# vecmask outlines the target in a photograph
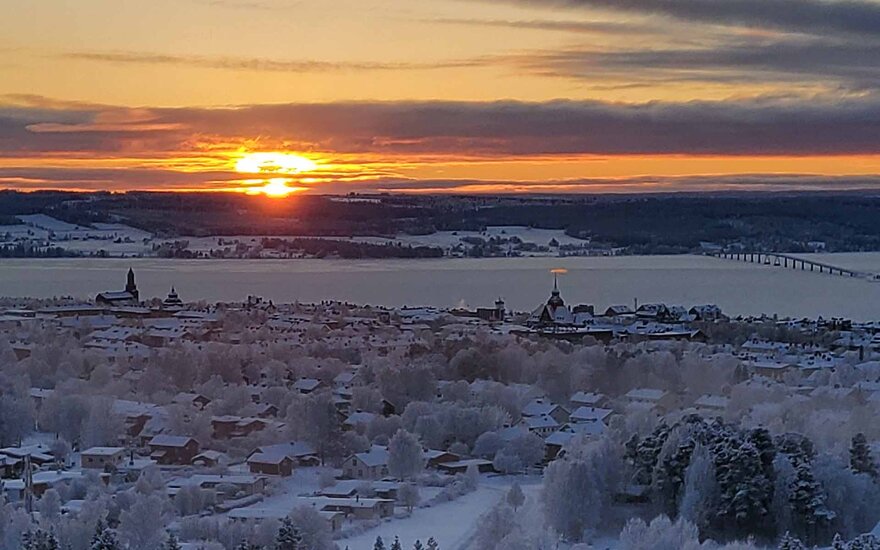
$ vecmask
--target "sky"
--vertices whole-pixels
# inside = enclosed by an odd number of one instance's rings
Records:
[[[278,192],[561,193],[761,190],[880,189],[880,0],[306,0],[0,0],[0,189],[248,191],[282,190]]]

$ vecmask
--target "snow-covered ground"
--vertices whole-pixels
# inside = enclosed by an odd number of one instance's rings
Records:
[[[153,237],[151,233],[122,224],[110,223],[95,223],[91,228],[68,223],[43,214],[15,215],[23,223],[14,225],[0,225],[0,240],[11,242],[21,239],[31,240],[42,246],[53,246],[76,252],[95,253],[102,250],[111,256],[141,256],[148,255],[151,249],[149,242]],[[8,233],[9,239],[5,238]]]
[[[554,238],[558,244],[581,246],[588,242],[568,236],[563,230],[538,229],[518,226],[492,226],[481,232],[475,231],[441,231],[427,235],[412,235],[400,234],[393,238],[364,236],[343,237],[337,236],[314,236],[304,237],[292,235],[288,236],[219,236],[181,239],[189,242],[189,250],[196,252],[206,252],[212,249],[221,249],[232,245],[234,241],[251,246],[257,245],[265,238],[306,238],[340,240],[383,245],[388,244],[399,244],[405,246],[425,246],[449,249],[461,244],[464,238],[480,238],[487,240],[494,237],[509,238],[517,237],[525,243],[530,243],[540,246],[547,246]],[[544,255],[557,255],[556,251],[542,253]],[[536,251],[535,255],[542,255]]]

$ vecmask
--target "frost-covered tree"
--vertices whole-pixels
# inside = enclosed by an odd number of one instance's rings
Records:
[[[314,507],[303,505],[294,509],[289,516],[292,523],[302,538],[302,548],[309,550],[336,550],[336,547],[332,540],[332,533],[328,523]]]
[[[494,507],[486,514],[481,518],[476,537],[477,547],[484,549],[495,549],[502,540],[516,527],[516,523],[512,509],[503,504]]]
[[[807,548],[802,541],[797,538],[793,536],[787,531],[780,540],[778,548],[780,550],[806,550]]]
[[[694,524],[701,529],[706,529],[711,513],[714,508],[714,500],[716,496],[716,472],[709,448],[699,443],[693,451],[687,468],[684,475],[684,486],[679,513],[681,518]]]
[[[428,550],[439,550],[439,545],[433,537],[430,537],[427,541],[426,545],[427,549]]]
[[[414,544],[413,549],[414,550],[424,550],[424,546],[422,545],[421,541],[417,539]]]
[[[507,494],[506,499],[508,504],[516,511],[519,507],[523,505],[525,501],[525,496],[518,482],[514,482],[511,487]]]
[[[381,536],[377,536],[376,540],[373,546],[373,550],[386,550],[385,547],[384,542]]]
[[[660,515],[647,524],[642,520],[637,518],[629,520],[620,534],[620,547],[627,550],[674,550],[699,549],[699,532],[695,525],[682,519],[673,522],[666,516]]]
[[[113,532],[105,526],[103,522],[99,521],[96,526],[95,532],[91,541],[90,550],[122,550],[122,548]]]
[[[571,459],[567,458],[551,463],[545,471],[543,496],[545,504],[545,515],[548,524],[565,539],[574,542],[581,542],[586,531],[598,527],[601,520],[601,511],[605,509],[609,497],[603,472],[596,461],[586,457]]]
[[[390,550],[402,550],[402,547],[398,537],[396,535],[390,547]]]
[[[60,519],[61,515],[61,498],[57,490],[53,489],[48,489],[43,495],[37,503],[37,509],[40,513],[41,520],[52,526],[56,525]]]
[[[135,493],[134,500],[129,509],[122,512],[119,518],[119,530],[121,538],[127,543],[127,547],[131,550],[152,550],[161,546],[164,537],[163,530],[164,526],[163,513],[164,501],[157,495],[142,495]]]
[[[409,479],[417,475],[423,471],[425,462],[423,450],[416,436],[402,429],[396,432],[389,442],[388,451],[388,470],[391,475],[399,479]]]
[[[411,512],[419,504],[420,498],[418,487],[411,483],[406,483],[401,486],[398,491],[398,498],[403,505]]]

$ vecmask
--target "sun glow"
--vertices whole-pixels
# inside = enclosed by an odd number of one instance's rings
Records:
[[[238,173],[261,174],[283,174],[287,175],[315,171],[318,167],[316,162],[306,157],[297,154],[276,152],[247,153],[236,162],[235,168]]]

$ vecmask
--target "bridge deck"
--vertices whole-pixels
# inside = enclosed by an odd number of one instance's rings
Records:
[[[801,270],[808,266],[813,270],[819,268],[821,272],[826,272],[833,275],[838,275],[868,278],[874,274],[837,266],[822,262],[806,259],[788,254],[769,252],[718,252],[709,255],[722,259],[729,259],[754,263],[758,263],[773,258],[788,262],[792,262],[792,266],[785,266],[793,269],[797,269],[796,264],[801,263]]]

